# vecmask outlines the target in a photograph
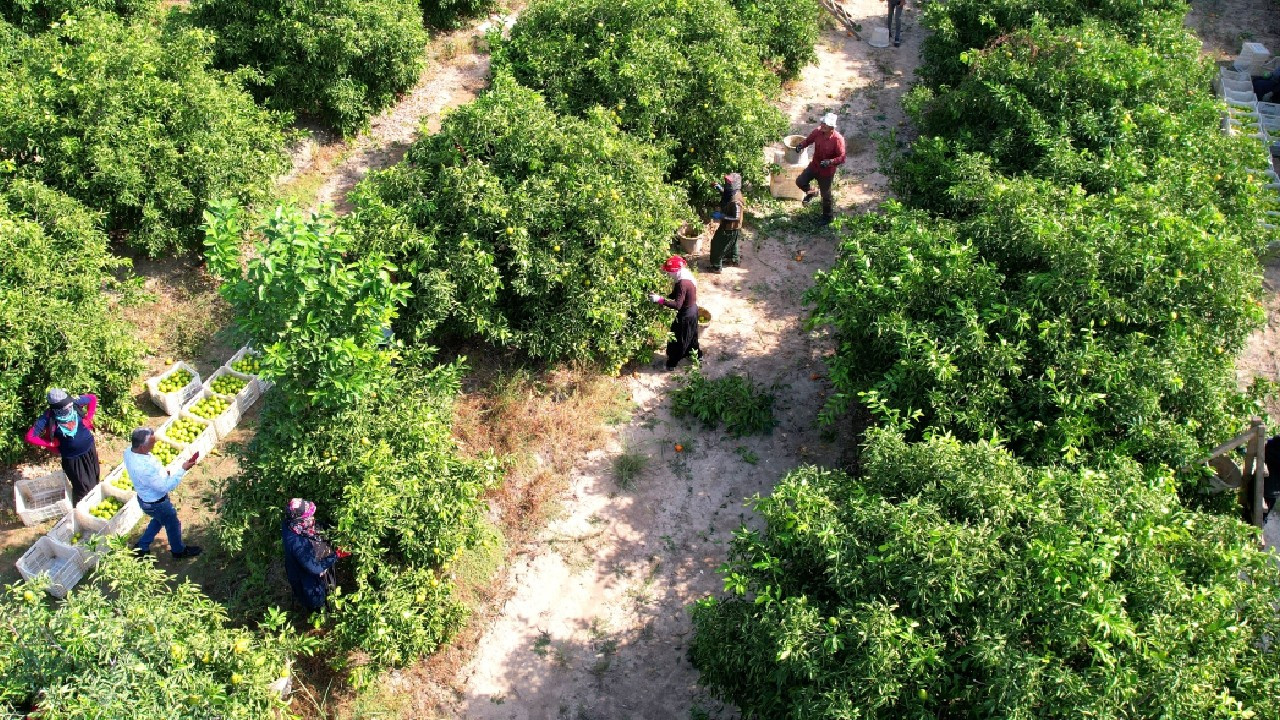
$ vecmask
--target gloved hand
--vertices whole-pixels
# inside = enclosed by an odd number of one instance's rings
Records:
[[[718,192],[723,193],[724,189],[722,185],[717,183],[713,185],[714,189]]]
[[[660,303],[662,299],[661,295],[654,293],[650,293],[649,296],[650,301],[656,303]]]
[[[827,159],[825,159],[819,162],[820,166],[824,168],[830,167],[831,163],[831,160]]]
[[[722,213],[718,211],[714,211],[712,214],[712,219],[716,220],[720,220],[724,217]]]

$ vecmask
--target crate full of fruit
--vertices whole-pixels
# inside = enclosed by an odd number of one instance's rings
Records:
[[[160,461],[169,469],[174,469],[198,452],[202,457],[206,457],[216,444],[218,435],[211,422],[186,412],[180,412],[178,416],[172,418],[160,426],[157,432],[158,439],[178,448],[179,452],[170,462]]]
[[[274,384],[261,377],[261,354],[246,345],[235,353],[224,367],[244,375],[251,376],[257,382],[259,394],[266,391]]]
[[[32,546],[16,563],[18,570],[24,579],[31,580],[45,574],[49,579],[48,592],[56,598],[64,598],[69,590],[77,584],[97,561],[96,556],[92,555],[87,559],[74,549],[61,546],[46,536],[42,536]]]
[[[183,406],[202,390],[202,384],[199,373],[191,366],[184,362],[180,361],[173,364],[163,373],[146,381],[149,395],[153,402],[169,416],[178,414]]]
[[[206,389],[223,396],[234,397],[242,414],[246,412],[258,399],[261,393],[259,382],[255,377],[238,372],[224,366],[214,373],[205,384]]]
[[[234,430],[241,417],[241,411],[234,397],[217,394],[208,389],[208,382],[206,388],[182,409],[182,414],[191,415],[211,423],[214,429],[218,440],[225,438]]]
[[[135,494],[134,488],[126,466],[122,463],[108,473],[102,483],[107,494],[121,500],[126,501],[133,498]]]
[[[123,500],[107,491],[106,483],[100,483],[87,494],[75,507],[75,522],[81,533],[86,532],[109,535],[121,535],[129,533],[143,515],[135,494],[132,499]]]

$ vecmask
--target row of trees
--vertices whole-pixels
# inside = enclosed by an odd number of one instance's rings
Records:
[[[753,717],[1186,717],[1249,718],[1280,713],[1280,657],[1273,651],[1280,572],[1227,502],[1209,500],[1194,481],[1170,472],[1241,427],[1258,405],[1237,387],[1232,359],[1260,320],[1258,252],[1263,248],[1260,167],[1255,147],[1219,132],[1220,109],[1207,92],[1212,67],[1199,58],[1199,42],[1182,27],[1183,3],[952,1],[929,5],[921,82],[905,103],[922,135],[887,167],[899,199],[843,226],[837,266],[816,277],[813,322],[834,326],[840,347],[829,363],[836,394],[825,414],[830,422],[855,405],[868,408],[879,426],[868,431],[858,475],[805,467],[788,475],[770,497],[753,500],[766,528],[738,532],[724,571],[727,596],[696,604],[693,657],[709,687]]]

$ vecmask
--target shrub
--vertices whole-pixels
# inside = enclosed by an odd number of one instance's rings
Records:
[[[479,529],[485,506],[479,494],[496,480],[497,464],[493,459],[462,460],[451,437],[452,401],[460,386],[460,364],[420,370],[420,358],[412,358],[342,407],[296,414],[275,389],[268,395],[257,434],[243,459],[241,475],[226,481],[219,537],[232,552],[242,553],[250,573],[250,588],[259,588],[280,548],[280,523],[289,498],[299,496],[317,503],[317,519],[333,528],[330,538],[353,556],[341,562],[344,578],[340,593],[332,597],[325,619],[333,625],[332,641],[339,650],[360,650],[368,654],[368,666],[357,670],[356,681],[361,684],[372,670],[404,664],[437,648],[459,628],[466,610],[456,598],[448,568],[464,549],[480,541]]]
[[[617,116],[623,129],[672,153],[671,179],[688,182],[695,199],[711,198],[711,186],[724,172],[739,171],[748,182],[764,180],[763,147],[781,137],[789,124],[771,102],[779,92],[779,81],[761,62],[762,49],[749,42],[732,5],[714,0],[541,0],[527,8],[513,27],[510,39],[496,48],[494,67],[508,69],[520,83],[539,91],[556,111],[581,114],[598,105]]]
[[[675,418],[696,417],[707,429],[713,429],[723,422],[727,432],[736,437],[770,432],[776,423],[773,413],[774,397],[768,390],[754,383],[748,378],[732,373],[713,380],[708,378],[702,373],[700,365],[696,365],[685,373],[678,388],[672,393],[671,412]]]
[[[983,163],[1003,174],[1028,173],[1096,193],[1148,184],[1171,206],[1192,213],[1213,206],[1234,223],[1233,234],[1257,236],[1258,190],[1244,168],[1261,167],[1266,160],[1256,140],[1222,134],[1220,103],[1206,91],[1213,68],[1199,57],[1199,40],[1185,30],[1175,17],[1149,24],[1144,41],[1136,45],[1116,36],[1113,29],[1093,21],[1072,29],[1041,26],[1007,35],[985,51],[969,53],[969,72],[937,91],[919,86],[907,101],[924,137],[894,168],[899,195],[917,206],[949,212],[965,210],[948,192],[951,186],[972,175],[971,163]]]
[[[1272,646],[1280,569],[1256,544],[1256,531],[1233,519],[1181,510],[1169,477],[1145,477],[1140,467],[1124,461],[1102,471],[1037,470],[1020,464],[1004,450],[942,438],[911,446],[889,433],[875,432],[867,446],[861,478],[810,466],[791,472],[769,497],[753,500],[767,527],[737,532],[724,573],[727,598],[707,598],[695,606],[692,657],[706,685],[749,717],[976,718],[1044,719],[1094,717],[1262,718],[1280,713],[1280,658]]]
[[[964,73],[963,54],[967,51],[986,47],[990,42],[1012,31],[1030,26],[1039,21],[1050,27],[1067,27],[1094,18],[1110,26],[1111,32],[1129,39],[1140,39],[1146,24],[1159,15],[1183,17],[1188,6],[1185,0],[963,0],[953,2],[924,5],[923,25],[930,30],[922,45],[922,63],[920,75],[930,85],[950,84]]]
[[[1176,465],[1192,460],[1201,449],[1231,435],[1255,407],[1237,389],[1231,358],[1261,319],[1256,261],[1241,239],[1226,232],[1229,222],[1207,209],[1189,217],[1142,193],[1089,196],[1039,181],[978,176],[965,190],[978,210],[965,222],[937,219],[890,202],[880,216],[864,216],[847,225],[835,268],[819,275],[807,299],[815,304],[814,323],[832,323],[841,345],[829,364],[837,392],[827,408],[832,414],[859,400],[881,418],[918,432],[930,425],[967,439],[1006,438],[1017,453],[1036,462],[1079,461],[1095,450],[1112,451]]]
[[[765,59],[783,80],[795,79],[804,67],[818,60],[815,48],[819,32],[819,18],[823,12],[819,4],[805,0],[734,0],[733,4],[742,22],[744,38],[762,48]]]
[[[439,133],[418,140],[399,167],[373,175],[354,192],[354,230],[361,239],[360,252],[386,252],[399,267],[414,296],[398,329],[403,336],[423,342],[438,330],[480,337],[499,346],[515,348],[544,361],[589,361],[614,369],[660,337],[661,316],[645,295],[667,283],[658,268],[686,211],[674,190],[662,184],[662,155],[621,133],[602,110],[580,119],[555,115],[537,94],[500,75],[488,93],[448,115]]]
[[[260,110],[234,77],[209,69],[211,37],[197,30],[171,31],[146,23],[127,24],[113,15],[84,10],[46,33],[23,40],[0,72],[0,160],[14,161],[20,175],[43,181],[103,213],[108,230],[128,233],[128,243],[151,253],[191,245],[203,210],[211,198],[234,196],[246,200],[263,197],[274,174],[284,169],[282,119]]]
[[[421,6],[422,14],[427,25],[435,28],[456,28],[461,27],[463,19],[472,18],[488,12],[494,8],[496,4],[495,0],[421,0]]]
[[[340,229],[335,229],[330,216],[305,215],[293,207],[278,207],[271,217],[248,229],[242,209],[231,202],[215,203],[206,214],[206,249],[210,270],[223,281],[220,292],[236,311],[236,324],[261,354],[261,374],[279,384],[285,402],[293,411],[306,412],[315,408],[344,406],[369,390],[387,370],[393,355],[379,347],[384,343],[383,328],[388,326],[408,294],[405,285],[391,281],[389,265],[378,254],[362,254],[355,260],[347,260],[351,237]],[[247,266],[242,268],[241,244],[247,229],[259,237]]]
[[[44,391],[57,385],[75,392],[95,392],[101,399],[98,427],[119,431],[137,414],[130,399],[130,386],[141,369],[138,359],[141,350],[127,326],[119,320],[112,295],[128,286],[116,280],[115,273],[125,274],[129,262],[109,255],[106,236],[96,227],[97,217],[73,199],[37,183],[21,180],[7,180],[0,174],[0,257],[6,258],[0,265],[0,359],[0,465],[16,462],[22,454],[25,429],[45,408]]]
[[[143,717],[218,717],[230,720],[257,720],[286,710],[288,706],[269,685],[290,674],[290,657],[309,646],[290,629],[284,614],[272,613],[260,633],[229,627],[224,609],[187,580],[172,586],[167,573],[121,549],[102,559],[89,584],[79,586],[56,605],[45,601],[40,582],[9,585],[0,596],[0,611],[5,619],[4,642],[0,644],[0,711],[16,712],[29,702],[36,704],[41,720]]]
[[[52,23],[61,19],[63,15],[73,13],[80,9],[91,8],[126,17],[146,14],[158,8],[157,0],[0,0],[0,17],[28,33],[34,33],[46,30]]]
[[[424,56],[428,39],[417,0],[197,0],[192,4],[193,21],[217,34],[217,64],[224,69],[253,68],[259,75],[253,91],[272,107],[308,115],[349,134],[367,126],[369,117],[390,106],[399,94],[415,85],[425,64]]]

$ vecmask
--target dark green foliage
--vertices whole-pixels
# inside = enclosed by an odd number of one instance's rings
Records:
[[[21,41],[8,62],[0,66],[0,160],[15,163],[17,175],[41,181],[72,196],[103,215],[106,229],[124,234],[127,243],[154,254],[194,246],[201,214],[211,199],[231,196],[251,200],[264,196],[274,175],[285,168],[283,119],[259,109],[234,76],[209,69],[211,36],[198,30],[170,30],[147,23],[129,23],[99,11],[81,11],[53,30]]]
[[[27,33],[43,32],[53,23],[60,20],[64,14],[73,13],[81,9],[96,9],[124,17],[129,17],[146,14],[157,9],[159,0],[0,0],[0,19],[6,20]]]
[[[141,349],[119,317],[117,305],[107,294],[122,288],[115,274],[126,275],[129,262],[109,255],[106,236],[97,228],[97,217],[73,199],[37,183],[0,177],[0,431],[0,464],[17,462],[23,451],[22,437],[45,407],[44,394],[48,387],[64,387],[73,393],[94,392],[101,400],[97,426],[119,432],[137,414],[130,399],[130,386],[141,369],[138,359]]]
[[[917,430],[932,426],[971,439],[1002,437],[1021,455],[1041,463],[1112,451],[1178,465],[1237,430],[1254,408],[1237,390],[1231,359],[1261,318],[1256,260],[1224,219],[1210,209],[1189,217],[1139,193],[1089,196],[1040,181],[980,177],[964,188],[977,211],[964,222],[935,219],[891,203],[882,215],[866,216],[846,225],[837,266],[819,276],[809,298],[815,305],[814,321],[834,325],[841,347],[828,364],[837,392],[827,412],[841,411],[851,402],[866,403],[878,417]]]
[[[953,84],[965,72],[962,54],[972,49],[979,49],[999,40],[1005,33],[1032,26],[1038,19],[1051,27],[1068,27],[1092,18],[1109,25],[1113,34],[1133,40],[1141,39],[1147,23],[1160,14],[1180,21],[1188,7],[1186,0],[949,0],[944,3],[929,3],[923,6],[923,25],[932,31],[926,36],[922,46],[922,65],[919,73],[926,83],[933,85]]]
[[[272,107],[315,117],[348,135],[366,126],[370,117],[391,105],[399,94],[414,86],[424,66],[427,37],[417,0],[196,0],[192,6],[193,21],[217,34],[217,64],[226,69],[249,67],[260,73],[253,90]]]
[[[737,532],[726,568],[726,599],[706,599],[695,606],[692,657],[704,683],[751,718],[1008,718],[1012,720],[1073,720],[1080,717],[1265,718],[1280,714],[1280,656],[1273,650],[1280,571],[1271,556],[1257,548],[1254,532],[1234,519],[1183,510],[1168,476],[1147,476],[1132,462],[1116,462],[1106,470],[1040,470],[1023,466],[1004,450],[942,438],[911,445],[889,432],[874,431],[863,457],[862,477],[810,467],[791,472],[769,497],[753,500],[767,527]]]
[[[742,24],[744,38],[762,48],[764,57],[783,80],[795,79],[804,67],[818,60],[815,48],[819,32],[818,20],[822,13],[821,5],[810,0],[732,0]]]
[[[645,296],[665,283],[658,268],[686,211],[675,190],[662,184],[663,156],[619,131],[606,112],[589,112],[584,118],[562,117],[549,110],[539,95],[500,75],[488,93],[448,115],[439,133],[416,142],[401,165],[373,176],[356,189],[352,228],[362,240],[361,251],[386,253],[411,286],[414,297],[397,328],[399,336],[419,343],[439,332],[479,337],[500,346],[519,349],[531,357],[551,361],[587,361],[615,369],[660,337],[661,316]]]
[[[710,430],[723,423],[727,432],[736,437],[771,432],[776,423],[773,413],[774,397],[772,393],[741,375],[729,374],[713,380],[705,377],[700,366],[696,365],[683,375],[680,386],[671,395],[671,412],[676,418],[694,417]]]
[[[427,26],[435,28],[460,28],[465,20],[479,16],[492,10],[496,4],[495,0],[421,0],[421,9]]]
[[[524,11],[494,58],[495,67],[509,70],[519,82],[543,93],[553,110],[581,115],[597,105],[616,116],[623,129],[672,153],[671,179],[688,182],[694,198],[710,198],[711,186],[724,172],[739,171],[748,182],[764,180],[763,146],[780,138],[788,123],[771,101],[779,94],[779,79],[762,65],[763,48],[753,44],[731,4],[715,0],[539,0]]]
[[[370,670],[403,665],[440,647],[460,626],[466,610],[454,595],[447,571],[460,552],[479,540],[478,528],[485,506],[479,495],[497,479],[497,461],[471,461],[460,458],[450,432],[452,402],[459,389],[462,368],[456,364],[422,371],[424,357],[411,357],[375,387],[343,407],[304,413],[293,412],[276,389],[268,394],[257,433],[243,462],[241,476],[230,479],[224,489],[220,535],[226,548],[243,556],[250,573],[250,587],[261,588],[272,562],[279,557],[282,511],[291,497],[302,497],[317,503],[317,520],[332,527],[331,539],[353,556],[344,562],[342,594],[332,598],[328,616],[334,645],[342,651],[359,649],[369,655]]]

